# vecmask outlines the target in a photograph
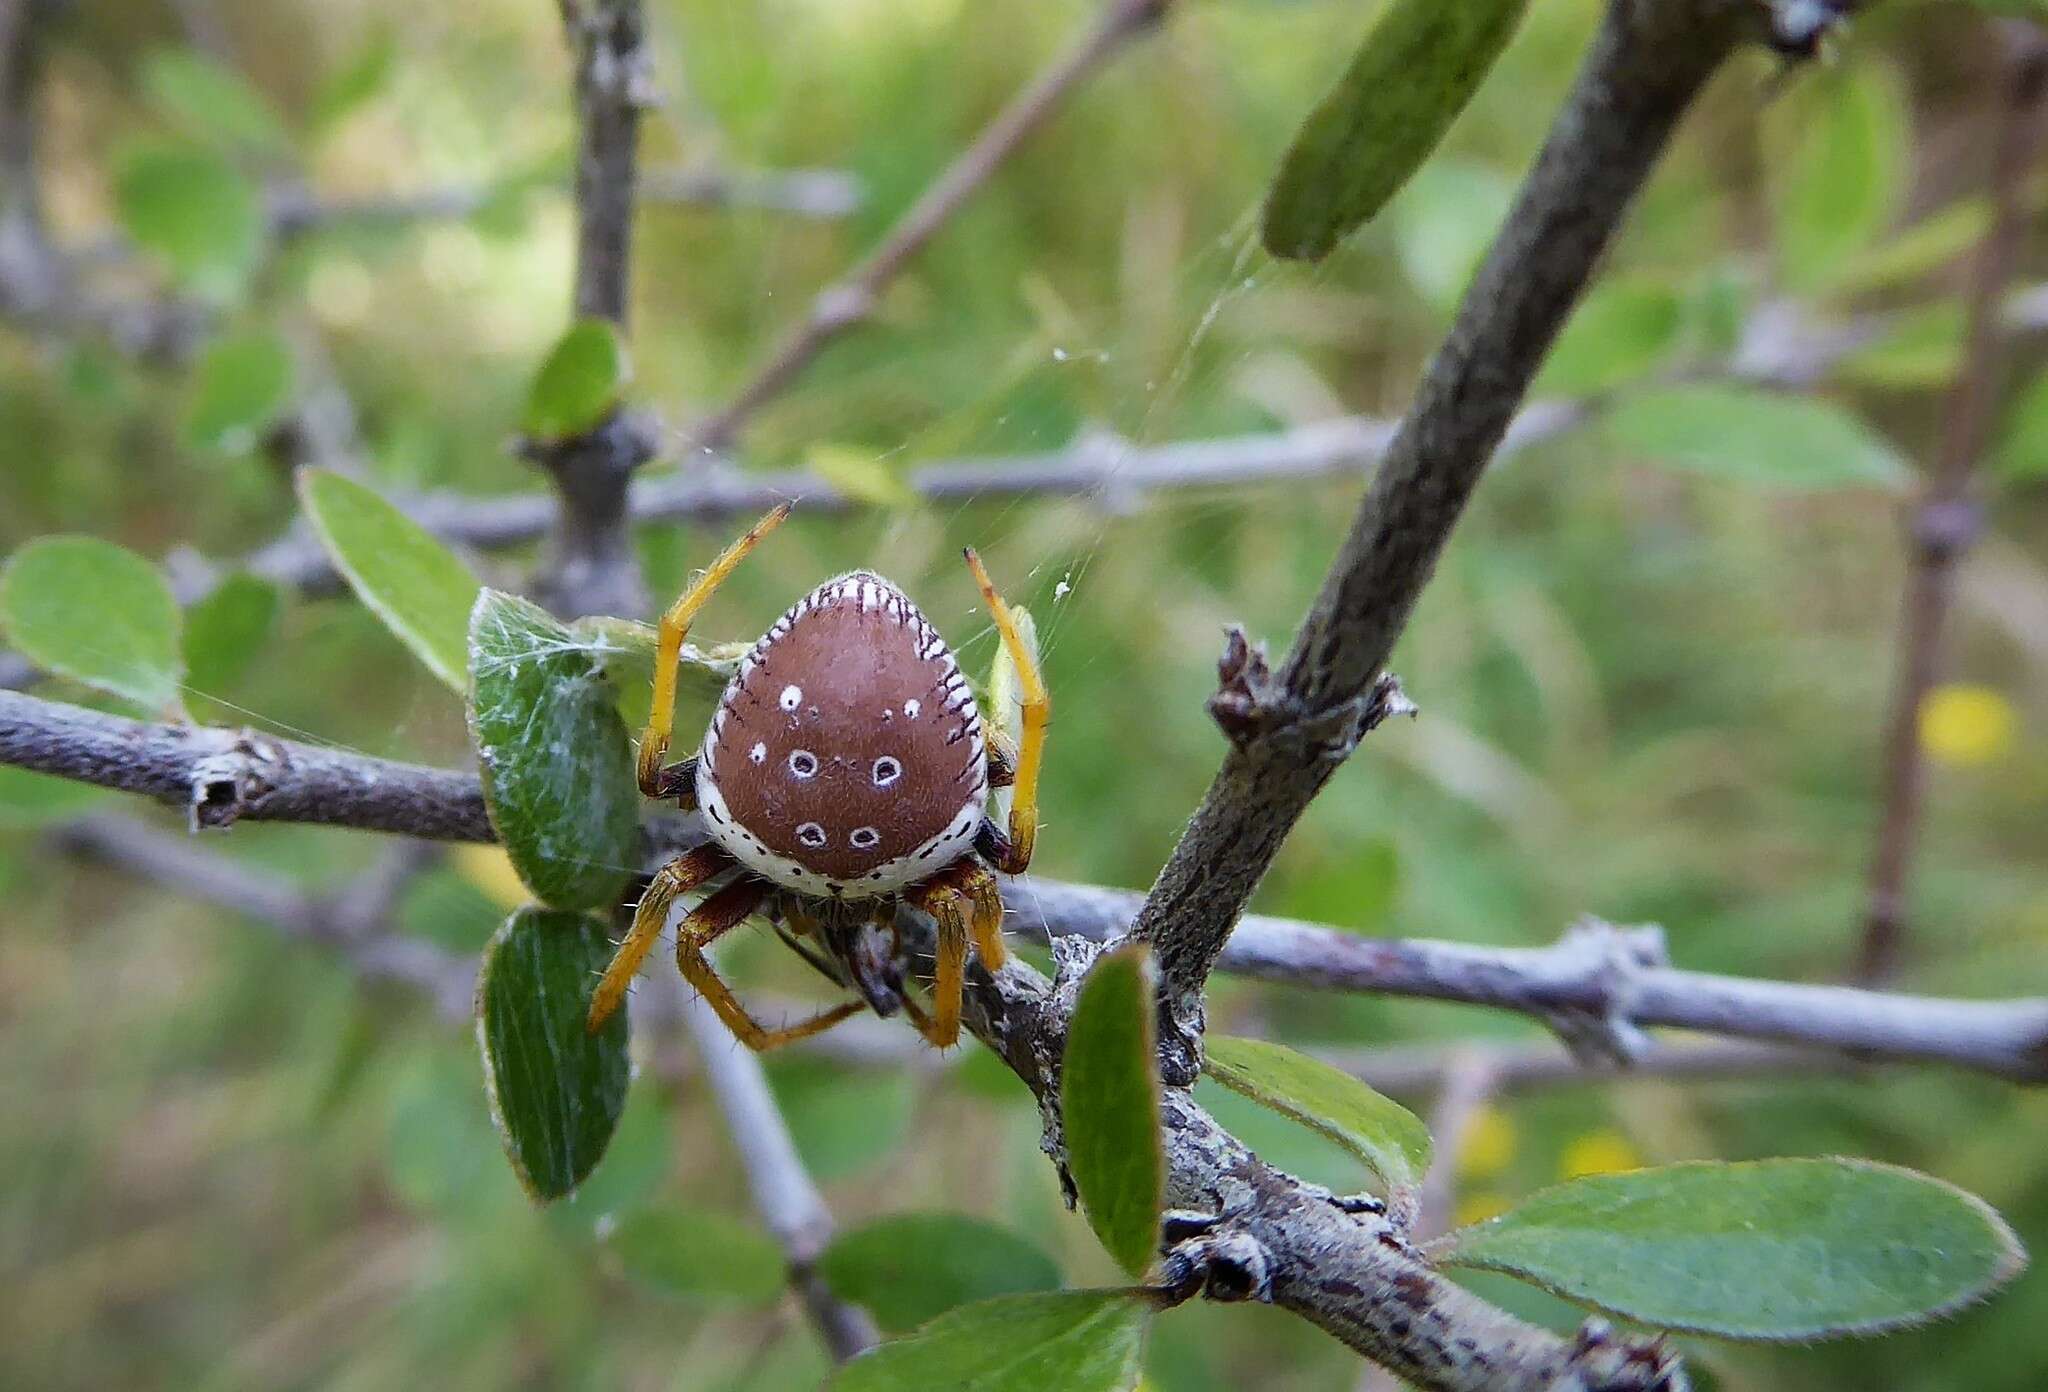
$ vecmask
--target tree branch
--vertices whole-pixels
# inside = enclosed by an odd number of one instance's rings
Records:
[[[146,796],[184,810],[195,828],[227,827],[239,820],[304,822],[397,833],[431,840],[493,841],[478,778],[473,772],[433,769],[278,738],[256,731],[154,724],[0,690],[0,762]]]
[[[1614,231],[1693,97],[1757,16],[1751,7],[1713,0],[1655,5],[1613,0],[1564,107],[1408,410],[1279,673],[1245,693],[1253,712],[1231,730],[1234,747],[1157,880],[1132,932],[1159,952],[1170,1063],[1178,1081],[1191,1080],[1198,1065],[1204,983],[1243,909],[1298,818],[1356,744],[1375,684],[1416,599],[1524,393]]]
[[[1919,728],[1922,707],[1939,674],[1956,569],[1983,524],[1974,473],[1990,436],[2009,349],[2000,311],[2032,218],[2024,185],[2037,155],[2041,111],[2048,96],[2048,35],[2028,20],[2000,22],[2010,52],[1997,108],[1990,190],[1994,215],[1978,250],[1965,301],[1967,346],[1949,395],[1939,450],[1911,523],[1909,572],[1900,623],[1898,667],[1883,747],[1881,813],[1870,872],[1857,976],[1867,982],[1883,981],[1896,971],[1904,943],[1907,882],[1926,780]]]
[[[1862,1058],[1944,1063],[2026,1082],[2048,1082],[2048,998],[1970,1001],[1712,975],[1667,967],[1657,929],[1616,930],[1593,922],[1548,948],[1504,949],[1426,940],[1375,939],[1292,919],[1250,915],[1226,947],[1219,965],[1235,974],[1298,985],[1468,1003],[1516,1011],[1543,1020],[1596,1056],[1627,1063],[1644,1047],[1634,1027],[1660,1025],[1844,1051]],[[141,794],[187,810],[198,826],[226,826],[243,819],[311,822],[461,842],[493,840],[476,775],[399,763],[275,738],[258,732],[153,724],[0,691],[0,762]],[[1007,884],[1008,929],[1041,937],[1106,941],[1124,934],[1145,899],[1139,893],[1032,877]],[[660,843],[702,838],[685,818]]]
[[[844,1303],[832,1294],[815,1264],[832,1238],[833,1217],[800,1158],[757,1055],[740,1045],[701,997],[685,991],[680,980],[664,978],[664,991],[674,998],[683,1025],[692,1038],[703,1074],[727,1121],[729,1135],[740,1157],[759,1214],[781,1247],[790,1266],[790,1278],[834,1360],[843,1361],[879,1341],[879,1332],[864,1310]]]
[[[1162,20],[1172,0],[1111,0],[1099,23],[1075,46],[1016,96],[900,217],[881,242],[844,280],[815,297],[807,318],[786,337],[731,402],[691,431],[694,452],[722,452],[760,409],[780,393],[835,339],[871,316],[885,288],[1034,131],[1054,113],[1066,96],[1136,36]]]

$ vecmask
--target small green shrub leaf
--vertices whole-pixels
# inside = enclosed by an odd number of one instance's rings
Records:
[[[1058,1265],[1035,1245],[1010,1230],[958,1213],[892,1215],[839,1235],[819,1259],[819,1269],[835,1294],[866,1307],[886,1333],[901,1334],[954,1307],[997,1296],[1058,1289],[1062,1281]]]
[[[257,448],[267,430],[292,406],[296,373],[290,347],[274,332],[258,331],[220,336],[209,344],[196,369],[181,431],[187,447],[200,451],[244,456]]]
[[[602,319],[588,318],[576,321],[555,344],[531,384],[521,430],[539,441],[553,441],[580,434],[596,426],[616,407],[630,375],[624,348],[614,325]]]
[[[2030,481],[2048,478],[2048,371],[2043,371],[2021,391],[2010,409],[1991,453],[1996,472],[2011,481]]]
[[[1079,1291],[1006,1296],[953,1309],[906,1338],[880,1345],[847,1363],[825,1384],[829,1392],[923,1392],[941,1387],[955,1392],[1126,1392],[1137,1385],[1150,1304],[1143,1296],[1121,1291]]]
[[[219,153],[203,149],[168,146],[146,146],[130,152],[118,167],[114,197],[122,225],[137,245],[161,258],[178,281],[195,294],[218,302],[238,297],[259,257],[266,235],[265,215],[256,187]]]
[[[776,1302],[784,1286],[785,1259],[773,1240],[756,1226],[718,1211],[657,1208],[640,1211],[622,1221],[607,1240],[607,1247],[618,1258],[627,1276],[638,1284],[672,1295],[759,1305]]]
[[[1795,288],[1813,290],[1827,286],[1837,272],[1878,240],[1894,221],[1906,186],[1909,158],[1908,114],[1912,108],[1893,75],[1877,64],[1864,63],[1836,68],[1807,90],[1804,108],[1788,114],[1798,122],[1791,158],[1785,162],[1778,200],[1778,245],[1786,279]]]
[[[323,134],[331,131],[355,112],[382,94],[389,86],[397,55],[396,38],[390,28],[379,28],[372,33],[342,67],[336,70],[320,83],[310,103],[309,121],[314,131]]]
[[[468,689],[468,635],[471,616],[481,585],[469,568],[435,537],[370,488],[325,469],[303,469],[297,475],[300,502],[336,566],[363,603],[443,682],[459,693]]]
[[[1606,281],[1596,286],[1576,308],[1548,357],[1534,389],[1537,393],[1579,396],[1602,392],[1647,375],[1677,341],[1684,313],[1678,295],[1666,286],[1627,279]]]
[[[1606,417],[1606,430],[1618,446],[1669,466],[1753,484],[1789,489],[1818,489],[1853,486],[1899,487],[1909,470],[1895,450],[1855,416],[1829,401],[1735,386],[1695,385],[1631,394]]]
[[[1564,1296],[1657,1327],[1746,1340],[1795,1341],[1887,1331],[1951,1313],[2011,1280],[2024,1267],[2025,1255],[2007,1224],[1981,1200],[1939,1180],[1901,1168],[1846,1159],[1779,1159],[1747,1163],[1694,1163],[1583,1178],[1538,1193],[1514,1211],[1445,1238],[1442,1257],[1451,1264],[1505,1272]]]
[[[1262,239],[1272,255],[1292,259],[1321,260],[1346,235],[1374,217],[1425,161],[1473,95],[1518,26],[1527,0],[1463,0],[1453,5],[1434,0],[1396,0],[1365,39],[1345,74],[1304,123],[1287,153],[1266,205]]]
[[[1229,1088],[1314,1130],[1345,1147],[1372,1169],[1391,1189],[1419,1186],[1430,1160],[1432,1145],[1426,1125],[1411,1112],[1339,1069],[1280,1044],[1259,1040],[1211,1035],[1205,1043],[1205,1072]]]
[[[1092,1226],[1112,1257],[1135,1280],[1150,1268],[1157,1245],[1164,1179],[1160,1086],[1155,1049],[1154,969],[1149,949],[1137,946],[1106,954],[1094,964],[1080,988],[1066,1046],[1061,1087],[1062,1111],[1069,1168]]]
[[[604,927],[588,916],[529,907],[514,912],[484,951],[477,987],[477,1028],[493,1119],[519,1182],[535,1200],[546,1203],[571,1193],[601,1159],[623,1112],[629,1077],[626,1012],[618,1012],[594,1035],[585,1028],[590,983],[613,955]]]
[[[627,619],[593,616],[572,621],[570,631],[598,663],[618,695],[621,712],[630,729],[643,727],[648,715],[657,631],[650,625]],[[677,728],[694,728],[708,721],[712,709],[752,644],[741,642],[702,647],[686,642],[678,659]]]
[[[516,871],[539,900],[558,909],[606,908],[619,900],[637,854],[639,798],[630,743],[599,662],[571,631],[535,604],[486,588],[477,597],[470,624],[471,671],[470,728],[479,752],[486,807]]]
[[[875,507],[898,509],[914,508],[919,502],[919,496],[899,471],[891,466],[878,452],[847,445],[821,443],[812,446],[805,454],[807,468],[846,498]]]
[[[225,576],[208,595],[191,606],[185,613],[183,647],[188,682],[195,691],[205,694],[223,693],[241,679],[264,648],[275,627],[283,599],[277,585],[244,571]]]
[[[266,155],[289,154],[292,143],[285,124],[270,101],[242,75],[189,49],[167,48],[150,53],[142,67],[142,88],[157,109],[202,140]]]
[[[152,563],[113,543],[85,536],[55,536],[32,540],[17,551],[0,571],[0,627],[24,656],[46,670],[132,702],[153,717],[181,711],[180,689],[184,674],[181,646],[182,615],[165,578]]]

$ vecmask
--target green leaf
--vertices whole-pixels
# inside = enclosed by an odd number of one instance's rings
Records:
[[[619,696],[621,713],[631,728],[644,726],[648,712],[657,635],[654,626],[627,619],[593,616],[575,620],[569,626],[576,642],[592,655]],[[752,644],[737,642],[702,647],[686,642],[678,658],[677,728],[704,723]]]
[[[1845,356],[1833,373],[1840,380],[1896,390],[1947,387],[1954,381],[1962,357],[1966,328],[1964,308],[1958,299],[1951,298],[1891,315],[1878,339]]]
[[[820,443],[810,447],[804,456],[807,468],[848,499],[882,508],[907,509],[915,507],[921,499],[903,476],[874,451],[843,445]]]
[[[1480,85],[1518,26],[1527,0],[1396,0],[1365,39],[1344,76],[1305,121],[1283,161],[1264,211],[1263,241],[1271,253],[1282,258],[1320,260],[1347,234],[1371,219],[1420,168]]]
[[[274,630],[283,599],[277,586],[245,571],[227,575],[212,591],[186,611],[184,623],[183,651],[190,687],[203,694],[220,694],[238,682],[266,646]]]
[[[1510,181],[1495,168],[1448,159],[1436,161],[1420,172],[1389,211],[1396,251],[1406,275],[1425,299],[1440,309],[1449,309],[1462,294],[1507,214],[1514,193]]]
[[[371,489],[328,469],[300,469],[296,479],[302,506],[338,569],[364,604],[442,681],[460,693],[468,688],[470,618],[481,587],[471,570],[435,537]]]
[[[543,1203],[569,1195],[601,1159],[623,1112],[630,1072],[625,1012],[618,1012],[594,1035],[584,1027],[591,983],[611,959],[613,948],[602,925],[585,915],[525,907],[513,913],[484,951],[477,987],[477,1027],[493,1120],[520,1182],[531,1197]]]
[[[922,1392],[942,1388],[954,1392],[1123,1392],[1137,1385],[1150,1304],[1143,1296],[1120,1291],[1081,1291],[1007,1296],[958,1308],[943,1315],[911,1336],[879,1346],[848,1362],[825,1385],[829,1392]]]
[[[115,199],[122,226],[138,246],[162,258],[175,278],[194,294],[218,301],[232,300],[241,292],[258,260],[266,235],[265,215],[255,186],[216,152],[179,147],[153,146],[132,151],[122,162],[116,176]]]
[[[183,423],[182,436],[189,449],[235,455],[248,454],[260,444],[265,433],[292,405],[295,387],[293,358],[289,346],[274,332],[258,331],[217,337],[208,346],[197,367]]]
[[[1695,1163],[1584,1178],[1537,1193],[1519,1208],[1446,1238],[1443,1259],[1453,1264],[1505,1272],[1565,1296],[1656,1327],[1748,1340],[1793,1341],[1892,1330],[1952,1312],[2011,1280],[2024,1267],[2025,1255],[2005,1222],[1978,1198],[1943,1182],[1902,1168],[1845,1159],[1779,1159],[1739,1164]]]
[[[1641,281],[1609,280],[1594,288],[1579,305],[1554,345],[1534,388],[1539,394],[1586,395],[1605,391],[1646,375],[1675,344],[1683,318],[1679,296],[1666,286]]]
[[[1798,113],[1797,140],[1783,174],[1777,212],[1778,250],[1788,283],[1799,290],[1823,288],[1843,263],[1871,246],[1892,225],[1901,202],[1907,172],[1909,137],[1907,113],[1912,109],[1892,74],[1871,62],[1839,67],[1811,87],[1811,99]]]
[[[2048,372],[2040,372],[2019,395],[2006,417],[2001,434],[1992,451],[1993,464],[2000,475],[2013,481],[2030,481],[2048,478]]]
[[[15,829],[40,827],[64,820],[81,812],[110,792],[90,784],[7,765],[0,765],[0,828]]]
[[[1036,1246],[1008,1229],[959,1213],[896,1214],[839,1235],[819,1258],[819,1269],[831,1289],[842,1298],[866,1306],[886,1333],[903,1333],[954,1307],[996,1296],[1059,1289],[1060,1268]]]
[[[1205,1043],[1205,1072],[1229,1088],[1330,1138],[1358,1157],[1392,1189],[1419,1186],[1429,1164],[1432,1146],[1427,1127],[1417,1117],[1348,1073],[1285,1046],[1261,1040],[1211,1035]]]
[[[633,1281],[666,1294],[760,1305],[776,1302],[784,1286],[784,1256],[771,1238],[754,1225],[720,1212],[664,1208],[640,1211],[621,1222],[606,1243]]]
[[[1700,385],[1661,389],[1628,395],[1606,418],[1606,430],[1619,447],[1674,467],[1759,485],[1793,489],[1816,489],[1847,486],[1899,487],[1909,475],[1906,465],[1889,444],[1843,408],[1822,399],[1779,394],[1747,387]]]
[[[189,49],[157,49],[143,61],[142,88],[158,110],[207,142],[273,156],[291,153],[291,140],[283,120],[269,100],[240,74]]]
[[[1981,242],[1992,218],[1988,201],[1981,198],[1960,200],[1930,214],[1880,244],[1848,258],[1830,268],[1826,288],[1834,296],[1861,293],[1914,282],[1965,255]]]
[[[310,104],[309,121],[314,131],[325,134],[389,87],[397,53],[395,37],[389,28],[379,27],[357,50],[347,63],[320,83]]]
[[[1069,1168],[1092,1226],[1112,1257],[1135,1280],[1150,1268],[1157,1245],[1164,1179],[1160,1086],[1155,1050],[1154,970],[1149,950],[1137,945],[1099,957],[1080,987],[1066,1045],[1061,1082],[1062,1112]]]
[[[631,372],[616,327],[605,319],[585,318],[574,323],[556,343],[532,382],[521,427],[525,434],[543,442],[582,434],[602,422],[617,406]]]
[[[181,649],[181,614],[167,582],[155,565],[115,544],[85,536],[54,536],[28,541],[0,570],[0,626],[23,655],[44,669],[133,702],[153,717],[181,711],[180,688],[184,673]]]
[[[607,907],[617,903],[637,859],[640,802],[630,742],[599,663],[570,630],[531,602],[486,588],[477,597],[470,624],[471,683],[470,730],[479,751],[486,808],[519,876],[542,902],[566,910]]]

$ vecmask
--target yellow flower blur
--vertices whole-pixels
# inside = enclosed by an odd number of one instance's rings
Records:
[[[1643,1157],[1627,1136],[1609,1127],[1584,1133],[1566,1146],[1560,1158],[1560,1174],[1567,1179],[1639,1169],[1643,1164]]]
[[[2018,720],[2012,705],[2000,692],[1986,686],[1957,683],[1936,687],[1927,694],[1919,711],[1919,737],[1923,751],[1935,761],[1958,768],[1984,765],[2006,754],[2013,745]]]
[[[1485,1105],[1474,1113],[1459,1147],[1456,1174],[1465,1179],[1490,1177],[1506,1168],[1515,1154],[1517,1139],[1515,1124],[1500,1109]]]
[[[532,901],[533,896],[521,881],[503,849],[495,845],[465,844],[450,851],[450,859],[457,872],[500,907],[510,910]]]

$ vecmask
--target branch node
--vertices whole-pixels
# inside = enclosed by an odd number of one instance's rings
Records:
[[[1581,986],[1588,1003],[1560,1005],[1544,1011],[1544,1020],[1581,1064],[1630,1067],[1651,1049],[1652,1039],[1633,1021],[1641,973],[1670,965],[1662,930],[1654,924],[1623,928],[1588,915],[1572,925],[1558,945],[1559,954],[1581,978]]]
[[[1661,1336],[1620,1337],[1606,1319],[1595,1316],[1586,1319],[1575,1333],[1567,1357],[1568,1366],[1579,1375],[1581,1385],[1593,1392],[1687,1392],[1688,1382],[1679,1359]]]
[[[1199,1293],[1219,1303],[1273,1302],[1270,1254],[1261,1242],[1239,1227],[1224,1227],[1221,1216],[1185,1211],[1169,1211],[1162,1225],[1161,1293],[1174,1303],[1181,1303]]]
[[[190,830],[227,829],[274,784],[269,771],[285,767],[287,760],[282,748],[252,730],[202,732],[211,739],[224,741],[218,747],[195,758],[190,771],[188,805]]]
[[[1285,741],[1324,761],[1340,762],[1350,755],[1364,735],[1393,715],[1414,715],[1419,708],[1404,695],[1397,677],[1383,672],[1363,694],[1319,712],[1309,712],[1272,671],[1264,643],[1251,644],[1241,626],[1228,626],[1224,649],[1218,660],[1218,688],[1207,703],[1208,712],[1235,747],[1242,749],[1257,741]]]

